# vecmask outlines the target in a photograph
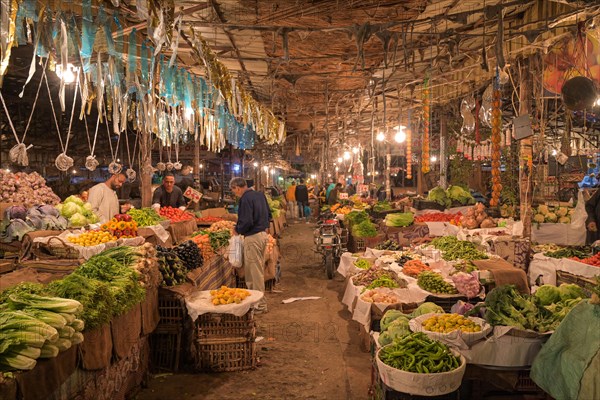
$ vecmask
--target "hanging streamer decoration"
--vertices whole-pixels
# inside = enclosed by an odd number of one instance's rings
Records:
[[[490,202],[490,206],[495,207],[499,205],[500,196],[502,189],[500,173],[500,169],[501,147],[500,148],[502,130],[501,107],[501,97],[497,74],[494,84],[492,107],[492,132],[491,136],[492,146],[491,152],[492,160],[491,166],[492,178],[492,194]]]
[[[422,163],[421,168],[423,173],[425,174],[430,172],[430,120],[431,116],[430,103],[430,95],[429,80],[430,79],[426,78],[423,84],[422,96],[423,104],[423,133],[422,156]]]
[[[412,179],[412,134],[411,113],[411,109],[408,112],[408,127],[406,133],[406,179]]]

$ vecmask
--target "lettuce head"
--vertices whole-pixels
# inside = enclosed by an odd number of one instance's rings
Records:
[[[86,226],[88,222],[86,217],[85,216],[78,212],[74,214],[69,218],[69,222],[72,227],[81,227]]]
[[[64,217],[69,218],[73,216],[75,214],[80,213],[81,209],[81,207],[75,203],[71,202],[65,202],[61,210],[61,213]]]
[[[74,203],[79,206],[83,206],[84,204],[83,200],[77,196],[73,195],[71,195],[65,199],[64,203]]]

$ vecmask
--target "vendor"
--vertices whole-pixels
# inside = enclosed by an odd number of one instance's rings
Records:
[[[333,205],[337,203],[338,201],[338,196],[339,194],[342,190],[342,185],[341,183],[337,183],[331,191],[328,197],[328,205]]]
[[[162,185],[155,190],[152,199],[152,207],[156,209],[163,207],[168,207],[179,208],[183,211],[186,207],[186,202],[183,196],[183,192],[179,187],[175,186],[175,178],[173,174],[167,171],[163,178]]]
[[[125,174],[113,174],[107,181],[98,184],[89,189],[89,194],[88,201],[92,207],[92,209],[99,219],[99,223],[105,223],[112,219],[120,210],[118,197],[115,191],[120,188],[126,180]]]
[[[192,176],[193,171],[192,167],[188,165],[187,165],[182,168],[181,173],[181,179],[177,186],[179,186],[179,187],[184,194],[188,187],[192,187],[193,188],[194,183],[193,174]]]
[[[600,239],[600,235],[598,231],[599,226],[600,222],[600,187],[595,192],[585,204],[585,207],[588,217],[586,221],[587,235],[587,243],[590,244]]]

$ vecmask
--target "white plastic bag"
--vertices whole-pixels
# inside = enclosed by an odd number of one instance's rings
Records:
[[[235,235],[230,238],[229,242],[228,253],[228,258],[231,265],[235,268],[241,268],[243,261],[243,237],[240,235]]]

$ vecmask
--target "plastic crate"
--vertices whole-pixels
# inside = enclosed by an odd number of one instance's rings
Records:
[[[517,383],[515,389],[517,392],[524,393],[544,393],[542,389],[531,379],[529,375],[530,371],[528,370],[520,370],[518,374],[518,378]]]
[[[246,314],[240,318],[230,314],[218,314],[210,313],[201,315],[196,322],[196,334],[194,340],[196,352],[195,370],[203,372],[227,372],[254,369],[257,363],[256,346],[256,329],[252,309]]]
[[[187,314],[184,298],[180,295],[163,288],[159,288],[158,299],[158,306],[160,319],[159,326],[164,325],[172,326],[173,325],[179,326],[183,330],[183,322]]]
[[[418,199],[414,199],[413,202],[413,207],[417,210],[433,209],[435,210],[444,211],[445,207],[444,206],[432,201],[422,200]]]

